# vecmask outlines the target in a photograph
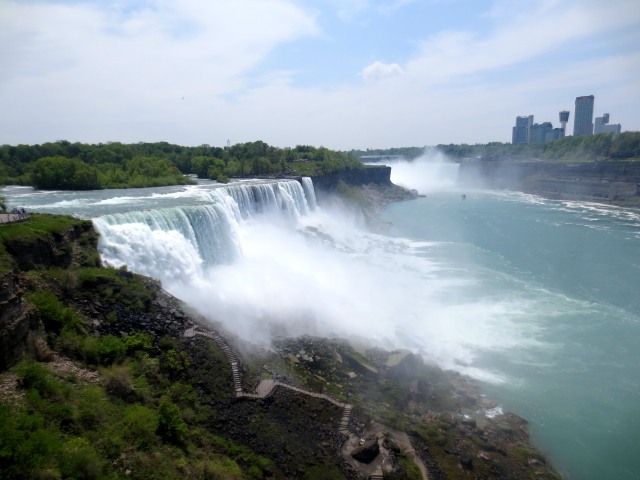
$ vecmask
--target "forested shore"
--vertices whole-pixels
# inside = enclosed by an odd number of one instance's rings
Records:
[[[361,161],[352,155],[319,147],[299,145],[294,148],[282,148],[271,146],[261,141],[243,143],[224,148],[207,145],[188,147],[170,144],[166,142],[127,144],[116,142],[93,144],[73,143],[63,140],[37,145],[0,146],[0,184],[32,185],[37,188],[80,190],[107,188],[131,188],[152,187],[193,183],[187,175],[194,174],[201,178],[213,179],[222,182],[228,182],[230,177],[241,177],[252,175],[294,173],[308,175],[319,175],[363,168]]]

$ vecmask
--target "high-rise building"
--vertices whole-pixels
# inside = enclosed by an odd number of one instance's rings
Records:
[[[512,131],[512,144],[524,144],[529,143],[530,128],[533,124],[533,114],[528,116],[520,116],[516,117],[516,124]]]
[[[573,136],[588,135],[592,135],[594,126],[593,121],[594,95],[590,95],[588,96],[584,96],[576,97],[575,106],[574,127]]]
[[[620,134],[621,132],[621,125],[620,123],[616,124],[610,124],[606,124],[602,126],[602,132],[600,133],[614,133],[614,136]]]
[[[541,143],[546,141],[553,140],[553,134],[554,130],[551,122],[545,122],[541,124],[534,123],[530,128],[529,143]]]
[[[560,112],[559,113],[559,120],[561,125],[562,131],[560,138],[562,138],[567,135],[566,134],[566,125],[569,119],[570,112],[565,110]]]
[[[614,133],[615,136],[621,132],[621,124],[610,124],[609,122],[610,116],[607,112],[600,117],[596,117],[594,127],[594,134],[605,133]]]

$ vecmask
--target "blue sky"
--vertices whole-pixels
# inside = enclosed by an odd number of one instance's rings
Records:
[[[141,2],[0,0],[0,143],[38,143],[60,139],[87,142],[164,140],[187,145],[235,143],[260,139],[275,145],[315,144],[340,149],[509,141],[515,116],[534,114],[536,122],[557,121],[558,110],[573,110],[575,96],[595,94],[595,114],[610,113],[612,122],[622,124],[623,130],[640,130],[640,9],[636,0],[540,0],[536,2],[513,0],[312,0],[149,0]]]

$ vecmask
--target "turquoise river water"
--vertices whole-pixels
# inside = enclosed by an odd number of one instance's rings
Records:
[[[40,192],[20,186],[1,189],[12,207],[91,218],[101,235],[102,260],[115,267],[126,263],[132,270],[161,279],[166,289],[244,338],[267,345],[273,332],[294,335],[306,333],[347,337],[356,343],[409,348],[446,368],[453,368],[473,378],[502,410],[517,413],[530,421],[532,440],[569,480],[640,479],[640,370],[640,294],[640,212],[586,203],[552,201],[513,192],[461,191],[455,185],[456,166],[441,166],[408,172],[407,179],[428,181],[414,185],[428,197],[387,206],[381,215],[394,224],[391,238],[365,232],[359,215],[337,204],[316,206],[312,181],[239,182],[224,186],[209,181],[192,186],[86,192]]]

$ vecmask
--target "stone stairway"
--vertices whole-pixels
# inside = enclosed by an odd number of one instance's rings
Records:
[[[259,398],[264,398],[270,395],[276,387],[283,387],[306,395],[325,400],[343,409],[343,415],[339,423],[338,432],[346,435],[350,434],[349,426],[353,405],[340,402],[327,395],[308,391],[304,389],[270,379],[262,380],[258,386],[255,392],[245,392],[242,387],[241,377],[237,358],[224,338],[215,331],[205,330],[200,324],[185,332],[186,336],[199,335],[214,340],[224,353],[231,367],[234,385],[234,389],[236,397]]]

